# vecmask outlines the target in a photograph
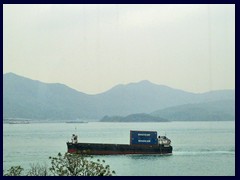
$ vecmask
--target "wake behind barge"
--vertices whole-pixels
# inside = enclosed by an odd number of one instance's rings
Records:
[[[107,155],[128,154],[171,154],[172,152],[171,140],[169,139],[165,136],[158,136],[157,138],[157,132],[155,131],[130,131],[130,144],[113,144],[91,143],[78,143],[77,136],[73,134],[72,141],[73,142],[67,142],[68,153],[80,153],[94,155]]]

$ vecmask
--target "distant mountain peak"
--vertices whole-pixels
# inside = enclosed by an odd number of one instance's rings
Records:
[[[137,82],[132,82],[125,85],[128,86],[139,86],[137,85],[145,86],[156,85],[158,85],[151,82],[148,80],[142,80]]]
[[[148,80],[142,80],[140,81],[139,82],[139,83],[146,84],[154,84]]]
[[[17,74],[10,72],[3,74],[5,76],[19,76]]]
[[[27,79],[28,80],[37,81],[39,80],[34,80],[29,78],[22,75],[20,75],[10,72],[3,74],[3,76],[9,78],[7,77],[16,78]]]

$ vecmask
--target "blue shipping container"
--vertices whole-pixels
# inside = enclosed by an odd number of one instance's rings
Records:
[[[158,143],[157,136],[157,132],[155,131],[130,131],[130,144],[135,145],[143,144],[148,145],[156,145]]]

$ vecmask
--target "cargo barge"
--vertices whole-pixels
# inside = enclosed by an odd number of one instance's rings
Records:
[[[155,131],[132,131],[131,129],[130,134],[130,144],[113,144],[91,143],[78,143],[78,141],[77,136],[73,134],[72,138],[72,142],[67,142],[68,153],[79,153],[93,155],[108,155],[129,154],[172,154],[172,151],[171,140],[169,139],[165,136],[157,136],[157,132]]]

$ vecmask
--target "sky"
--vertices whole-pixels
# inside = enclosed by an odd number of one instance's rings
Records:
[[[53,5],[33,4],[29,5],[21,4],[3,4],[3,74],[10,72],[32,79],[50,83],[61,83],[79,91],[89,94],[95,94],[103,92],[119,84],[126,84],[143,80],[148,80],[156,84],[166,85],[170,87],[196,93],[200,93],[213,90],[228,89],[235,89],[235,4],[176,4],[134,4],[130,5],[110,4],[106,5],[100,4],[79,5],[73,4]]]

